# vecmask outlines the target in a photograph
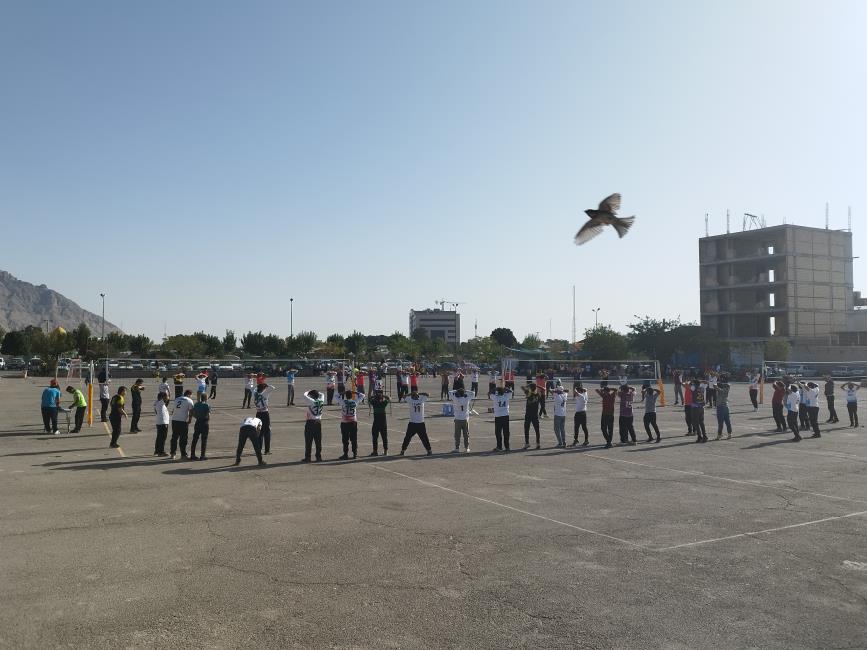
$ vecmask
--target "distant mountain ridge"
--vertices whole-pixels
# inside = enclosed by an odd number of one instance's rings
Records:
[[[88,326],[93,334],[97,336],[101,333],[102,321],[101,316],[85,310],[71,300],[44,285],[35,285],[18,279],[6,271],[0,270],[0,325],[7,331],[20,330],[30,325],[44,327],[47,319],[52,329],[59,326],[69,331],[83,322]],[[113,331],[121,332],[120,328],[106,321],[105,328],[106,333]]]

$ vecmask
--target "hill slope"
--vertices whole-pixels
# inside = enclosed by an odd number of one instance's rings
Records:
[[[69,331],[83,321],[96,336],[100,334],[102,322],[101,316],[85,310],[64,296],[42,285],[38,286],[19,280],[7,272],[0,270],[0,326],[9,331],[22,329],[29,325],[44,327],[47,319],[51,327],[62,326]],[[106,332],[121,331],[118,327],[106,321],[105,326]]]

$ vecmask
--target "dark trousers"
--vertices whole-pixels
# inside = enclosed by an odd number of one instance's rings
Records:
[[[440,399],[444,399],[448,397],[448,384],[441,384],[441,392]]]
[[[206,420],[196,420],[194,427],[194,431],[192,441],[190,452],[191,456],[195,456],[197,443],[201,438],[201,457],[204,458],[206,453],[206,449],[209,430],[209,422]]]
[[[109,421],[111,425],[111,444],[117,444],[119,437],[121,433],[121,423],[122,417],[119,413],[117,414],[110,414]]]
[[[132,405],[132,415],[130,425],[130,431],[135,432],[139,430],[138,426],[141,415],[141,404],[133,402]]]
[[[799,418],[800,428],[803,430],[808,430],[810,427],[809,416],[807,406],[802,402],[799,406],[798,414]]]
[[[176,384],[174,385],[175,393],[175,398],[183,396],[184,389],[182,384]]]
[[[330,406],[332,405],[335,389],[332,387],[327,387],[326,391],[327,401],[327,405]]]
[[[545,396],[543,392],[540,396],[540,413],[539,411],[540,416],[543,415],[547,416],[547,413],[545,401]]]
[[[290,384],[292,385],[288,385],[287,392],[287,405],[294,405],[295,393],[295,389],[294,384]]]
[[[835,407],[835,397],[832,395],[826,395],[826,400],[828,408],[829,413],[829,417],[828,422],[837,422],[838,418]]]
[[[478,395],[478,382],[471,382],[471,391],[475,394],[473,395]]]
[[[619,434],[621,443],[626,443],[630,437],[633,442],[636,440],[636,436],[634,428],[634,416],[619,416]]]
[[[678,405],[678,403],[683,403],[683,397],[682,384],[678,383],[674,383],[675,403],[674,405]]]
[[[256,411],[256,417],[262,421],[262,425],[260,435],[260,440],[261,444],[264,448],[264,453],[266,454],[270,453],[271,436],[270,419],[270,413],[266,411],[264,412]]]
[[[707,406],[715,406],[716,402],[716,389],[708,387],[706,390],[706,398]]]
[[[688,433],[692,433],[694,431],[692,421],[692,407],[689,405],[684,405],[684,416],[688,431]]]
[[[246,387],[244,391],[244,396],[242,402],[242,408],[251,408],[252,390]]]
[[[337,394],[340,395],[344,395],[345,393],[345,384],[343,383],[338,382],[337,387]]]
[[[652,438],[651,431],[651,426],[655,432],[657,441],[660,439],[660,431],[657,424],[657,416],[656,412],[646,412],[643,417],[643,422],[644,428],[649,438]]]
[[[45,432],[52,433],[57,430],[58,411],[57,407],[42,407],[41,411]]]
[[[305,451],[305,459],[309,461],[311,457],[312,446],[315,442],[315,456],[317,460],[321,460],[322,441],[321,424],[321,420],[306,420],[304,429]]]
[[[179,446],[182,457],[187,457],[187,446],[189,427],[188,422],[171,420],[171,425],[172,433],[170,443],[170,454],[175,455]]]
[[[749,395],[753,408],[756,409],[758,408],[758,389],[749,389]]]
[[[847,402],[847,410],[850,420],[850,425],[855,426],[859,425],[857,410],[857,402]]]
[[[815,436],[820,436],[819,421],[819,407],[817,406],[815,407],[809,407],[807,408],[809,423],[812,430]]]
[[[510,439],[509,418],[508,414],[503,416],[497,416],[494,421],[495,427],[496,448],[510,450]]]
[[[775,424],[778,432],[783,432],[786,430],[787,426],[786,418],[784,414],[784,408],[781,402],[780,404],[772,404],[772,411]]]
[[[796,438],[800,438],[799,432],[798,419],[798,411],[787,411],[787,423],[788,427],[792,432]]]
[[[358,426],[357,422],[340,422],[340,429],[344,455],[347,455],[350,445],[351,445],[353,457],[357,456],[357,436]]]
[[[585,442],[588,441],[587,415],[586,411],[575,412],[574,421],[574,441],[577,442],[579,434],[579,430],[583,428]]]
[[[374,413],[371,432],[372,438],[373,451],[378,452],[378,441],[380,436],[381,436],[383,448],[386,452],[388,448],[387,427],[387,419],[385,413],[379,414]]]
[[[718,435],[722,435],[723,430],[724,425],[728,434],[732,434],[732,427],[730,417],[730,410],[728,406],[717,406],[716,411],[718,426]]]
[[[77,407],[75,413],[74,420],[75,424],[73,432],[77,432],[81,430],[86,412],[87,407]]]
[[[413,437],[417,434],[424,447],[427,451],[431,451],[431,447],[427,433],[425,423],[418,423],[408,422],[405,437],[402,446],[402,451],[405,451],[408,447]]]
[[[703,439],[707,439],[704,417],[704,409],[703,405],[698,407],[692,407],[690,418],[691,416],[692,429],[695,434]]]
[[[156,427],[155,454],[165,453],[165,444],[168,434],[168,425],[164,424],[157,424]]]
[[[524,435],[525,445],[529,445],[529,435],[530,427],[532,426],[535,432],[536,444],[540,445],[540,431],[539,418],[537,414],[525,414],[524,423]]]
[[[210,387],[209,399],[212,399],[216,398],[217,394],[217,385],[216,383],[212,383]]]
[[[100,398],[101,407],[100,416],[102,422],[107,422],[107,413],[109,405],[109,398]]]
[[[613,440],[614,414],[607,414],[603,413],[600,418],[600,427],[607,446],[611,445]]]
[[[492,394],[496,393],[496,384],[494,383],[489,383],[488,388],[488,397],[490,398]]]
[[[248,438],[250,440],[259,463],[264,462],[262,457],[261,446],[261,437],[255,427],[249,425],[240,427],[236,455],[236,461],[239,462]]]

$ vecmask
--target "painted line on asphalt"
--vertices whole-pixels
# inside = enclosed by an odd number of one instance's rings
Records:
[[[586,452],[582,455],[610,462],[615,462],[654,469],[662,471],[667,471],[715,480],[740,484],[772,490],[784,490],[833,500],[846,501],[858,503],[867,503],[867,500],[825,494],[801,489],[785,485],[771,485],[759,482],[718,476],[695,470],[685,470],[609,457],[590,452]]]
[[[603,533],[551,518],[491,500],[470,494],[386,468],[373,463],[369,467],[413,481],[425,486],[435,488],[450,493],[521,514],[592,535],[621,543],[639,549],[648,549],[644,545]]]
[[[741,533],[727,536],[691,542],[665,547],[652,549],[658,551],[666,551],[714,543],[717,542],[746,537],[750,537],[814,525],[839,520],[867,515],[867,511],[861,511],[842,515],[828,517],[821,519],[804,522],[778,527]]]

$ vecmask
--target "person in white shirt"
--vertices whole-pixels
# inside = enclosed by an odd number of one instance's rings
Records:
[[[706,403],[706,407],[716,407],[716,390],[718,383],[718,375],[712,370],[707,372]]]
[[[99,384],[99,395],[101,406],[101,422],[108,422],[107,414],[111,396],[110,393],[109,383],[110,379]]]
[[[314,442],[316,448],[315,461],[319,463],[322,459],[321,455],[322,445],[321,419],[325,404],[321,394],[316,390],[311,390],[304,393],[304,396],[308,402],[304,431],[305,449],[305,455],[302,462],[309,463],[311,460],[311,453]]]
[[[495,429],[496,445],[494,451],[510,451],[509,440],[510,436],[509,425],[509,402],[512,397],[512,391],[499,386],[496,390],[492,397],[494,404],[493,409]]]
[[[749,390],[749,396],[755,413],[758,411],[758,391],[759,385],[760,375],[756,374],[752,374],[750,377],[748,392]]]
[[[157,392],[159,393],[163,391],[168,399],[172,393],[172,388],[168,382],[166,377],[162,377],[161,382],[158,387]]]
[[[295,393],[295,379],[298,371],[294,368],[291,368],[286,371],[285,375],[287,383],[287,406],[294,405]]]
[[[256,409],[256,413],[255,417],[261,421],[260,436],[260,441],[264,455],[270,455],[270,450],[271,434],[269,404],[268,400],[269,396],[276,388],[265,383],[257,385],[253,398]]]
[[[819,386],[814,382],[810,381],[801,386],[802,399],[805,403],[807,412],[809,429],[810,427],[814,433],[811,437],[816,438],[821,437],[819,426],[820,394]]]
[[[260,432],[262,428],[263,424],[261,420],[255,417],[246,417],[242,422],[239,431],[238,445],[236,455],[235,466],[240,465],[242,453],[248,439],[251,441],[259,466],[267,465],[262,456]]]
[[[398,401],[399,403],[405,399],[409,391],[410,379],[410,372],[401,370],[400,372],[401,382],[399,385],[398,396]]]
[[[331,407],[333,400],[335,391],[336,377],[336,372],[330,370],[326,372],[326,387],[327,405]]]
[[[471,389],[470,389],[474,396],[478,394],[479,386],[479,376],[480,374],[478,368],[474,368],[471,373]]]
[[[566,406],[568,398],[568,394],[561,385],[557,385],[554,391],[554,419],[553,424],[557,447],[566,448],[565,438],[566,432],[565,428],[566,416]]]
[[[172,433],[170,442],[171,458],[176,460],[178,448],[180,449],[182,459],[188,459],[187,448],[187,443],[189,428],[189,424],[192,419],[192,410],[194,406],[194,402],[191,398],[192,390],[185,390],[183,395],[175,399],[171,422]]]
[[[164,391],[161,390],[158,394],[153,406],[156,417],[156,430],[157,428],[154,456],[167,457],[168,455],[165,451],[165,444],[168,434],[168,428],[170,421],[170,415],[168,409],[168,390]]]
[[[846,395],[847,409],[850,420],[850,427],[859,427],[859,423],[857,409],[858,402],[857,393],[861,386],[860,383],[850,382],[842,385],[841,389],[846,391]]]
[[[197,401],[200,396],[207,393],[207,387],[209,379],[208,375],[204,372],[200,372],[195,378],[197,383]]]
[[[256,385],[255,375],[251,373],[246,376],[245,384],[244,397],[242,403],[242,408],[251,408],[252,395]]]
[[[799,433],[798,419],[799,415],[799,410],[801,399],[800,393],[797,386],[793,384],[786,388],[787,395],[785,402],[787,413],[787,422],[789,429],[793,432],[795,441],[800,441],[801,437]]]
[[[583,429],[584,439],[582,446],[587,446],[589,442],[587,423],[587,414],[588,392],[583,386],[582,382],[578,381],[573,390],[573,395],[575,404],[574,427],[574,439],[571,446],[578,446],[579,429]]]
[[[425,403],[429,397],[429,393],[420,393],[415,388],[405,400],[409,407],[409,419],[404,440],[401,447],[400,455],[403,456],[408,447],[410,442],[415,435],[418,435],[429,457],[432,453],[432,450],[426,430],[424,415]]]
[[[343,395],[337,397],[337,403],[341,410],[341,420],[340,427],[343,450],[343,454],[338,460],[349,460],[348,452],[351,443],[353,460],[357,457],[358,442],[358,426],[357,411],[359,406],[363,403],[365,396],[363,393],[356,393],[353,399],[353,391],[346,391]]]
[[[461,434],[463,436],[465,451],[469,453],[469,417],[471,404],[476,395],[475,391],[466,391],[462,388],[449,392],[449,398],[453,404],[454,414],[454,432],[455,446],[453,453],[460,453],[460,446]]]

